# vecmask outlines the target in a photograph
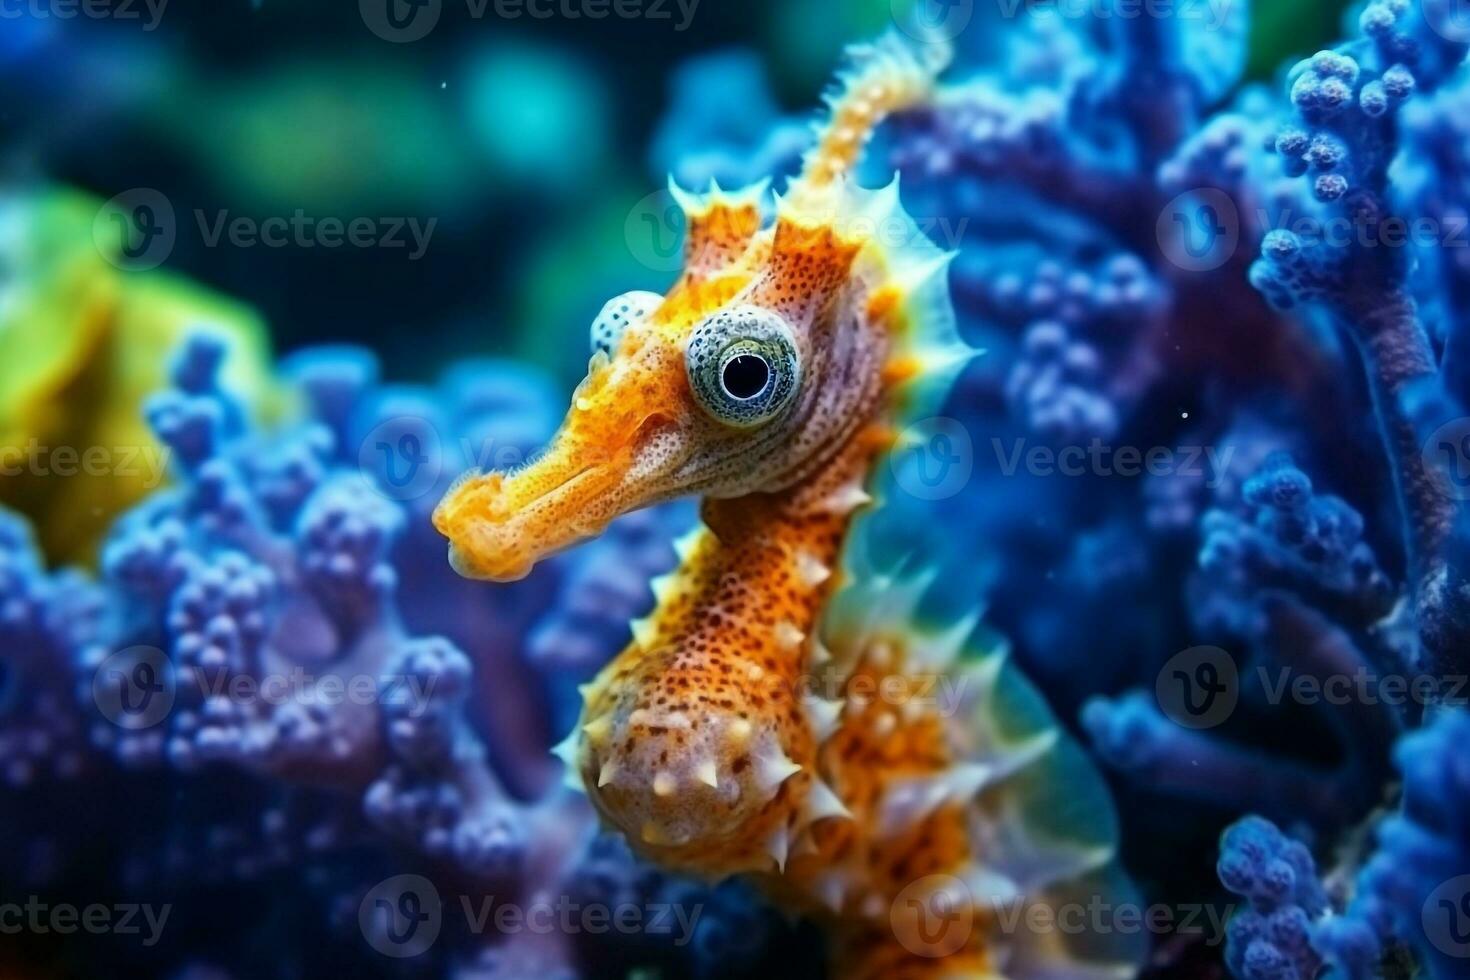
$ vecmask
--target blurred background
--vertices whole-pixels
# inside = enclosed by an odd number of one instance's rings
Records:
[[[570,377],[581,372],[583,329],[607,298],[626,289],[663,287],[670,275],[645,263],[626,239],[630,213],[663,184],[672,159],[661,146],[694,141],[669,129],[702,125],[714,142],[754,141],[778,114],[807,118],[844,45],[880,33],[908,0],[699,0],[687,17],[674,0],[643,17],[592,19],[475,16],[466,0],[446,0],[434,28],[418,41],[391,44],[372,32],[354,2],[251,0],[165,4],[155,26],[144,0],[131,0],[137,19],[9,15],[0,24],[0,76],[9,95],[0,114],[4,173],[9,182],[53,181],[106,198],[138,188],[156,188],[175,208],[179,233],[166,266],[258,310],[280,352],[324,340],[371,342],[394,377],[423,378],[455,357],[477,352],[527,356]],[[199,224],[212,228],[221,215],[261,220],[301,212],[312,218],[415,219],[433,232],[421,257],[411,248],[233,247],[225,237],[213,248]],[[1340,0],[1257,4],[1252,27],[1252,73],[1259,78],[1330,41],[1338,31]],[[679,73],[694,59],[717,54],[748,59],[753,91],[730,92],[724,105],[689,107],[676,119]],[[992,5],[978,4],[967,43],[987,43],[980,20]]]

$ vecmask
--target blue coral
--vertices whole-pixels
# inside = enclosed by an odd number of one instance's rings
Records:
[[[1334,613],[1339,621],[1364,628],[1389,615],[1397,593],[1370,547],[1363,539],[1364,518],[1340,497],[1314,494],[1311,480],[1285,453],[1272,454],[1244,485],[1242,507],[1236,512],[1214,509],[1201,518],[1203,541],[1199,553],[1200,587],[1235,593],[1242,608],[1236,622],[1249,620],[1251,603],[1270,590],[1286,590]]]
[[[595,821],[585,799],[561,787],[549,745],[565,730],[566,671],[591,672],[615,652],[627,618],[584,601],[618,586],[609,569],[669,567],[672,537],[690,516],[637,517],[584,556],[555,562],[518,585],[498,588],[461,580],[448,567],[427,511],[450,480],[484,454],[530,455],[550,434],[556,406],[550,383],[523,367],[494,361],[461,364],[436,389],[383,386],[374,357],[359,349],[333,348],[300,352],[284,371],[306,414],[269,429],[251,422],[220,380],[228,351],[203,333],[189,341],[175,363],[172,388],[150,399],[147,415],[160,440],[173,450],[177,482],[119,520],[103,549],[100,583],[73,572],[46,572],[24,523],[6,514],[0,522],[0,778],[13,790],[90,773],[176,785],[172,805],[139,813],[138,847],[117,863],[117,882],[137,892],[187,888],[190,874],[213,887],[245,889],[288,871],[319,875],[326,907],[347,907],[371,885],[374,865],[348,860],[355,851],[400,844],[447,883],[466,882],[529,902],[576,886]],[[167,699],[163,713],[135,726],[115,710],[142,666]],[[513,976],[527,950],[492,935],[479,941],[478,970]],[[405,435],[417,441],[429,479],[405,485],[392,454],[375,450]],[[12,881],[42,881],[49,873],[41,828],[17,826],[40,850],[10,870]],[[551,956],[568,970],[610,954],[606,942],[585,937]],[[645,945],[621,953],[633,969],[668,954]],[[647,605],[647,576],[618,608]],[[624,876],[644,874],[630,857]]]
[[[1222,836],[1219,874],[1227,889],[1247,900],[1249,906],[1238,911],[1229,922],[1227,963],[1239,980],[1308,980],[1316,976],[1323,961],[1310,942],[1311,924],[1326,913],[1329,904],[1309,849],[1300,842],[1286,838],[1274,825],[1260,818],[1249,818],[1234,825]]]
[[[104,597],[76,572],[47,573],[26,523],[0,509],[0,785],[18,789],[49,779],[69,780],[82,776],[88,764],[84,723],[76,708],[73,675],[103,636]]]
[[[1381,975],[1382,965],[1396,947],[1411,949],[1429,976],[1442,980],[1463,975],[1463,961],[1470,949],[1464,941],[1464,899],[1470,892],[1470,841],[1467,802],[1470,798],[1470,779],[1460,749],[1470,729],[1470,713],[1457,709],[1444,712],[1423,730],[1403,737],[1394,757],[1403,782],[1401,807],[1372,830],[1372,847],[1348,886],[1324,886],[1308,847],[1283,836],[1275,826],[1259,818],[1246,818],[1224,836],[1219,874],[1226,887],[1250,900],[1250,908],[1237,914],[1230,925],[1230,966],[1241,979],[1312,976],[1324,965],[1346,980],[1362,980]]]
[[[968,219],[946,245],[957,248],[953,288],[962,329],[991,355],[970,372],[947,408],[974,436],[976,476],[957,501],[941,503],[946,536],[986,545],[979,559],[962,548],[950,559],[991,591],[993,619],[1016,640],[1017,654],[1063,704],[1074,701],[1099,753],[1144,793],[1128,810],[1134,826],[1156,828],[1159,798],[1172,797],[1170,813],[1262,811],[1330,837],[1357,828],[1384,797],[1389,746],[1432,705],[1286,705],[1259,680],[1283,671],[1315,678],[1459,673],[1467,650],[1464,509],[1425,469],[1420,450],[1436,427],[1464,412],[1464,271],[1457,251],[1401,234],[1423,217],[1443,226],[1467,210],[1463,168],[1464,40],[1451,29],[1451,4],[1398,0],[1363,5],[1354,41],[1303,61],[1287,76],[1285,100],[1257,86],[1237,89],[1244,11],[1211,32],[1179,15],[1076,23],[1029,14],[1003,66],[965,64],[945,101],[897,119],[887,143],[913,213]],[[1164,714],[1152,690],[1161,664],[1181,648],[1202,643],[1225,646],[1241,671],[1240,707],[1217,731],[1187,731]],[[1133,447],[1199,445],[1216,449],[1219,473],[1168,472],[1133,480],[1094,471],[1064,478],[1024,462],[1030,448],[1086,448],[1094,440]],[[1262,945],[1242,941],[1231,967],[1247,976],[1312,976],[1316,962],[1352,957],[1303,953],[1304,924],[1292,901],[1261,913]],[[1124,270],[1123,316],[1094,300],[1109,268]],[[1259,744],[1305,726],[1313,735],[1302,754]]]
[[[1307,179],[1313,228],[1342,231],[1306,239],[1294,229],[1268,233],[1251,281],[1281,308],[1307,304],[1329,315],[1356,345],[1365,368],[1388,469],[1394,479],[1409,600],[1385,617],[1390,592],[1363,535],[1364,517],[1338,500],[1314,500],[1306,475],[1280,460],[1257,479],[1249,494],[1257,511],[1253,528],[1224,515],[1213,519],[1206,571],[1292,593],[1358,633],[1355,656],[1377,671],[1429,677],[1434,696],[1405,714],[1410,725],[1425,711],[1431,726],[1402,736],[1394,755],[1405,781],[1400,809],[1372,830],[1378,847],[1360,861],[1351,902],[1326,916],[1319,904],[1295,902],[1289,943],[1264,934],[1260,922],[1246,926],[1231,964],[1239,976],[1309,975],[1324,961],[1347,977],[1372,977],[1389,945],[1410,945],[1432,976],[1459,976],[1458,951],[1441,935],[1428,934],[1430,892],[1468,866],[1463,844],[1442,820],[1460,790],[1443,740],[1466,724],[1462,702],[1438,708],[1446,684],[1464,665],[1466,610],[1462,505],[1421,456],[1432,429],[1458,414],[1460,332],[1436,319],[1455,303],[1455,271],[1440,262],[1434,243],[1403,239],[1405,227],[1437,227],[1457,213],[1456,175],[1443,154],[1427,152],[1435,126],[1426,123],[1425,99],[1453,116],[1462,98],[1454,74],[1466,56],[1466,38],[1451,29],[1449,4],[1390,0],[1365,5],[1358,22],[1362,40],[1300,63],[1288,79],[1294,120],[1278,132],[1273,147],[1289,176]],[[1222,860],[1222,879],[1239,892],[1238,867]],[[1422,151],[1396,170],[1394,160],[1405,146]],[[1256,822],[1237,828],[1246,837],[1270,836]],[[1303,946],[1301,925],[1311,919],[1310,946]],[[1429,339],[1441,337],[1442,363]],[[1415,253],[1432,258],[1416,271]]]
[[[1470,949],[1464,941],[1466,896],[1470,894],[1470,776],[1463,761],[1463,740],[1470,732],[1470,716],[1462,707],[1446,711],[1423,730],[1404,737],[1395,752],[1395,761],[1403,779],[1402,808],[1376,827],[1376,847],[1356,875],[1353,897],[1342,916],[1321,922],[1314,935],[1314,944],[1349,977],[1368,977],[1384,948],[1395,943],[1411,948],[1430,976],[1438,980],[1463,975],[1463,962]]]

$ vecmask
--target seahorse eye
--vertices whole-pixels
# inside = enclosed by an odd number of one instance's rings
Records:
[[[643,320],[652,314],[663,301],[663,297],[657,293],[641,290],[634,290],[615,296],[605,304],[593,322],[590,332],[590,340],[592,352],[602,351],[610,357],[614,355],[629,324]]]
[[[740,400],[747,400],[756,396],[765,389],[771,377],[771,371],[768,362],[758,354],[738,353],[725,363],[721,376],[724,389],[731,397]]]
[[[686,367],[691,388],[701,406],[715,419],[732,427],[749,428],[774,419],[792,402],[802,376],[799,355],[790,328],[778,314],[755,306],[742,306],[718,312],[694,329],[685,353]]]

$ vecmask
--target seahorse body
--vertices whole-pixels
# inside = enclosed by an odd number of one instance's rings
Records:
[[[434,516],[462,573],[493,579],[519,578],[541,556],[598,532],[618,514],[680,495],[702,495],[702,525],[680,543],[681,565],[656,583],[657,609],[633,627],[633,642],[586,689],[582,721],[559,751],[599,812],[645,855],[667,867],[704,876],[753,875],[785,906],[829,923],[835,974],[844,977],[1127,977],[1138,957],[1130,936],[1032,928],[1016,919],[1029,905],[1093,907],[1126,899],[1129,888],[1113,862],[1113,814],[1098,777],[1001,652],[983,650],[975,617],[934,625],[921,612],[930,570],[894,570],[868,554],[867,526],[896,429],[932,410],[971,351],[956,333],[945,277],[949,257],[927,241],[899,203],[897,183],[876,191],[858,189],[845,177],[882,116],[927,97],[941,60],[891,39],[855,51],[813,148],[768,225],[762,218],[763,187],[677,196],[687,216],[685,270],[667,294],[630,293],[609,303],[593,328],[594,356],[562,429],[543,458],[520,472],[469,476],[449,493]]]

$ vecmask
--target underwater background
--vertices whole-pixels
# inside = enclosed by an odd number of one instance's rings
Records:
[[[822,977],[821,940],[744,884],[686,881],[636,859],[563,784],[552,749],[577,719],[577,689],[623,646],[695,512],[685,503],[636,514],[510,586],[458,579],[428,513],[461,471],[518,465],[545,445],[587,363],[587,327],[612,295],[667,286],[680,265],[681,219],[666,185],[732,187],[796,172],[817,101],[847,45],[920,24],[947,33],[957,49],[943,100],[890,121],[866,156],[870,187],[898,172],[907,209],[954,259],[950,282],[964,339],[985,349],[898,469],[903,544],[942,559],[948,600],[973,605],[1105,773],[1118,810],[1121,861],[1140,892],[1135,921],[1105,909],[1101,927],[1146,935],[1148,978],[1470,977],[1470,523],[1470,230],[1470,9],[1454,1],[806,0],[521,4],[0,0],[0,589],[0,977]],[[495,922],[495,898],[577,916],[577,927],[539,930]],[[476,899],[404,945],[391,913],[412,917],[444,894]],[[589,925],[587,909],[627,910],[638,922]]]

